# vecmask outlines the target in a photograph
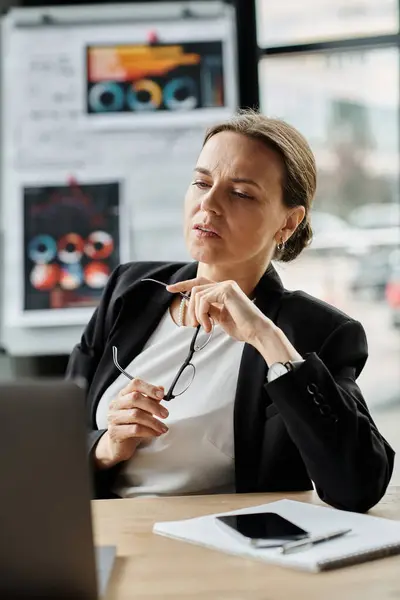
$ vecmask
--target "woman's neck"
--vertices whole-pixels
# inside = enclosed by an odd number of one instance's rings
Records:
[[[239,265],[235,264],[233,265],[213,264],[199,263],[197,273],[197,277],[203,277],[209,280],[216,282],[231,280],[235,281],[240,287],[246,295],[251,296],[253,291],[268,267],[268,263],[252,265],[247,264]]]

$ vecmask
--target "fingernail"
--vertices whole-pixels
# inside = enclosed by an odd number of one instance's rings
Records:
[[[161,390],[156,393],[156,397],[161,399],[164,398],[164,391]]]
[[[166,425],[162,424],[161,423],[161,428],[165,434],[168,430],[168,427]]]
[[[160,412],[161,416],[165,418],[168,417],[169,413],[167,409],[163,407],[161,407]]]

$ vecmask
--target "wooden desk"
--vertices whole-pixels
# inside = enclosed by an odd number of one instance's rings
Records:
[[[244,495],[198,496],[169,498],[98,501],[93,501],[95,534],[96,544],[113,544],[117,546],[117,559],[108,589],[107,600],[133,600],[174,599],[195,600],[206,598],[210,600],[292,600],[298,599],[313,600],[400,600],[400,555],[320,574],[308,574],[228,555],[152,534],[154,522],[187,518],[271,502],[282,498],[279,494],[263,495]],[[400,487],[391,487],[385,497],[369,514],[400,521]],[[321,504],[314,491],[284,496],[300,501]]]

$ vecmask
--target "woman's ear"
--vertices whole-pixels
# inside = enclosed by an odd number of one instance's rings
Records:
[[[293,234],[304,219],[305,217],[305,208],[302,206],[297,206],[289,211],[286,217],[286,219],[280,231],[280,235],[285,243]]]

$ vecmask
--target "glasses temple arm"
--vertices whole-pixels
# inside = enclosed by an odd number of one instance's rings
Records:
[[[129,379],[131,380],[131,381],[135,379],[135,378],[124,370],[120,365],[118,361],[117,354],[117,347],[115,346],[112,347],[113,361],[118,370],[123,374]]]

